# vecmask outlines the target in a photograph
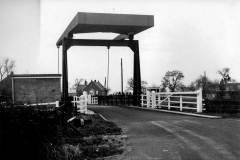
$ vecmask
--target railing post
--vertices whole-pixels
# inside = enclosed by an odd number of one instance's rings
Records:
[[[141,107],[143,107],[143,100],[144,94],[141,94]]]
[[[182,111],[182,106],[183,108],[182,101],[182,95],[180,95],[180,111]]]
[[[156,108],[156,95],[155,91],[152,91],[152,98],[151,96],[152,102],[152,108]]]
[[[170,95],[168,98],[168,110],[170,110]]]
[[[146,93],[147,106],[148,109],[150,106],[150,92],[148,90]]]
[[[59,101],[56,101],[56,107],[59,107]]]
[[[161,102],[160,104],[161,100],[161,94],[159,94],[158,101],[158,105],[160,109],[161,107]]]
[[[76,106],[76,96],[73,96],[73,104],[75,108]]]
[[[202,113],[202,88],[200,88],[197,92],[197,111],[198,113]]]

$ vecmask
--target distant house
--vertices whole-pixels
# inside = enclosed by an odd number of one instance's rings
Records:
[[[148,87],[144,87],[143,86],[142,91],[144,94],[148,91],[152,92],[153,91],[157,93],[162,91],[161,90],[160,86],[146,86]]]
[[[53,102],[61,99],[61,75],[59,74],[12,74],[10,75],[0,82],[0,93],[1,95],[5,95],[11,97],[12,102],[16,104],[23,104],[28,103],[26,104],[36,103]]]
[[[83,85],[79,85],[77,88],[77,95],[82,95],[85,90],[88,93],[86,94],[97,95],[106,95],[107,93],[106,89],[99,81],[93,80],[95,81],[92,81],[88,84],[86,80],[85,83]]]

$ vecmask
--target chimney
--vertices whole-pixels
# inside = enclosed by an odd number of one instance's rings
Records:
[[[86,79],[84,85],[87,86],[87,82]]]

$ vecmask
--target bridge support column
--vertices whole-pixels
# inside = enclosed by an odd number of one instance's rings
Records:
[[[62,45],[62,101],[65,105],[64,106],[64,110],[67,116],[72,113],[73,109],[73,107],[71,103],[71,100],[69,99],[68,90],[68,70],[67,55],[67,51],[69,47],[68,41],[65,39],[64,38]]]
[[[65,104],[68,98],[68,73],[67,58],[67,44],[66,40],[63,40],[62,47],[62,99]]]
[[[139,46],[138,41],[135,41],[130,47],[134,53],[134,59],[133,76],[133,89],[134,101],[134,105],[136,106],[140,106],[141,100],[140,102],[141,96],[141,80],[140,65],[139,50]]]

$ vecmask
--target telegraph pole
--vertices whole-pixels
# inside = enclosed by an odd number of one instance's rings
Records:
[[[107,73],[107,91],[108,93],[109,85],[109,52],[110,46],[107,46],[108,52],[108,60]]]
[[[123,95],[123,70],[122,61],[122,57],[121,60],[121,91]]]
[[[59,46],[57,47],[58,51],[58,75],[59,73]]]

